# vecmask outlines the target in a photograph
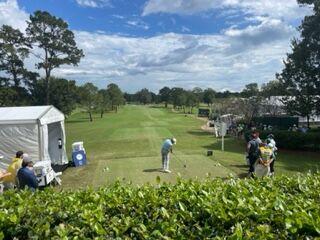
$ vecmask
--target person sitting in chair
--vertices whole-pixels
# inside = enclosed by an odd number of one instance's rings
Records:
[[[29,157],[26,158],[22,160],[22,166],[19,170],[17,174],[19,183],[19,188],[22,189],[27,188],[31,190],[31,191],[35,191],[38,187],[38,182],[35,174],[33,168],[33,163]]]

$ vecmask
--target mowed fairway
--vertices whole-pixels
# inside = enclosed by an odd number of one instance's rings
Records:
[[[136,184],[149,183],[156,183],[156,178],[160,175],[161,181],[174,182],[180,174],[182,178],[204,178],[208,175],[215,177],[226,177],[230,174],[239,175],[245,173],[247,169],[244,164],[244,145],[243,140],[226,139],[226,152],[219,151],[220,143],[210,134],[201,130],[201,126],[204,122],[194,117],[176,113],[168,109],[144,106],[126,105],[117,113],[108,113],[101,119],[97,114],[93,122],[89,122],[87,114],[83,113],[74,114],[66,123],[68,152],[71,156],[71,143],[77,141],[83,141],[87,152],[88,163],[85,167],[69,168],[65,171],[62,177],[64,188],[76,188],[88,186],[96,187],[112,183],[118,179],[126,182],[130,181]],[[279,172],[289,173],[299,171],[305,171],[318,165],[320,154],[310,153],[304,168],[299,163],[305,155],[297,158],[297,154],[285,153],[283,157],[283,161],[279,160]],[[173,136],[178,139],[170,163],[171,174],[166,174],[159,171],[161,166],[160,148],[164,139]],[[214,156],[206,157],[206,149],[214,149]],[[186,168],[183,167],[186,160]]]

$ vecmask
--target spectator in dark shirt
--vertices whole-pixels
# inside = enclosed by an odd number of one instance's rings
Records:
[[[255,165],[261,154],[259,148],[259,147],[262,142],[260,138],[259,137],[259,132],[255,131],[253,131],[251,135],[251,139],[248,143],[247,146],[247,150],[249,161],[249,171],[248,175],[249,177],[253,177],[253,174],[255,170]]]
[[[30,158],[24,158],[22,162],[22,166],[19,170],[17,174],[19,182],[19,187],[20,189],[24,189],[26,187],[30,189],[31,191],[35,191],[38,187],[38,184],[36,176],[33,169],[33,163]]]

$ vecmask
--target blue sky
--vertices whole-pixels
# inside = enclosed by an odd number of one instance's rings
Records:
[[[180,33],[205,34],[210,34],[218,32],[236,22],[239,23],[243,16],[224,16],[218,11],[210,11],[203,14],[185,15],[159,13],[161,14],[153,14],[142,16],[145,4],[148,2],[144,0],[126,0],[108,1],[100,7],[90,7],[90,4],[80,4],[75,0],[58,1],[52,0],[41,1],[39,0],[19,0],[18,2],[27,12],[31,13],[37,10],[45,10],[68,21],[70,28],[75,30],[94,31],[103,31],[110,34],[115,34],[135,36],[147,37],[170,32]],[[63,8],[61,4],[57,4],[57,2],[63,2]]]
[[[62,18],[69,23],[70,29],[74,31],[78,46],[84,50],[85,56],[78,67],[66,66],[54,71],[54,75],[76,80],[80,84],[87,82],[92,82],[101,88],[112,82],[119,84],[123,90],[133,92],[144,87],[156,92],[164,86],[189,88],[200,87],[204,88],[211,87],[217,90],[226,90],[237,91],[242,89],[244,85],[253,82],[264,83],[274,79],[275,73],[281,71],[286,52],[290,51],[290,39],[298,35],[296,28],[306,14],[310,14],[310,9],[298,6],[295,0],[280,1],[275,0],[94,0],[0,0],[0,24],[9,24],[23,31],[29,14],[37,10],[44,10]],[[36,59],[28,59],[26,65],[33,69]]]

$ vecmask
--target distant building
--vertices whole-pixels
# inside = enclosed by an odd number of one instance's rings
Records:
[[[263,103],[265,107],[265,114],[270,115],[285,115],[287,114],[284,108],[284,105],[282,101],[284,98],[284,96],[272,96],[268,98],[263,102]],[[314,124],[320,124],[320,115],[316,115],[316,113],[315,113],[309,117],[309,123]],[[299,124],[302,125],[306,125],[307,123],[307,117],[297,116],[295,117],[299,117]]]

